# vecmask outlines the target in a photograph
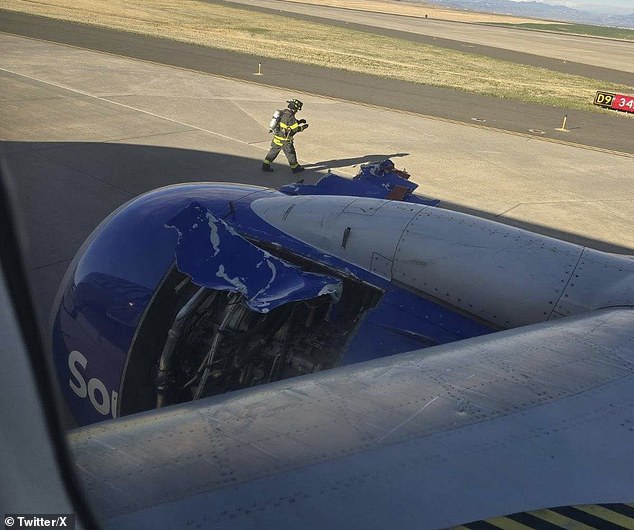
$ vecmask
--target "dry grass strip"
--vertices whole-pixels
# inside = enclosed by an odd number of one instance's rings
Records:
[[[632,88],[477,55],[348,29],[293,20],[280,16],[253,12],[246,9],[193,0],[73,0],[72,4],[65,0],[3,0],[2,8],[154,36],[255,55],[259,59],[274,58],[384,77],[510,99],[552,105],[570,109],[601,110],[591,105],[596,89],[629,92]]]

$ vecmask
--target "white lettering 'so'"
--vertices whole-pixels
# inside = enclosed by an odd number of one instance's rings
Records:
[[[103,382],[95,378],[91,378],[88,383],[88,394],[90,401],[95,409],[102,415],[108,415],[110,411],[110,401],[108,392]],[[96,393],[100,393],[100,398],[97,397]]]
[[[84,399],[87,395],[87,389],[85,380],[77,367],[78,364],[85,370],[87,363],[86,357],[76,350],[72,350],[68,357],[68,366],[72,376],[69,382],[70,387],[77,396]]]

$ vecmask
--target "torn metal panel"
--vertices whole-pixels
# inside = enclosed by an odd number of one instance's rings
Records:
[[[358,173],[355,177],[355,180],[365,180],[390,189],[396,186],[401,186],[413,192],[419,185],[409,181],[410,174],[405,171],[396,169],[394,164],[389,158],[379,162],[362,164]]]
[[[280,191],[289,195],[333,195],[363,197],[394,200],[434,206],[439,204],[440,200],[421,197],[413,194],[418,185],[408,180],[409,174],[394,168],[394,164],[389,160],[375,163],[362,165],[358,174],[352,179],[344,178],[330,172],[315,184],[306,184],[299,182],[280,187]]]
[[[193,201],[165,226],[177,229],[179,235],[176,256],[177,268],[190,276],[195,284],[212,289],[239,292],[244,296],[245,304],[252,310],[263,313],[290,302],[314,298],[323,295],[329,295],[338,301],[342,287],[341,281],[331,276],[307,272],[255,246],[240,235],[224,221],[215,217],[210,211]]]

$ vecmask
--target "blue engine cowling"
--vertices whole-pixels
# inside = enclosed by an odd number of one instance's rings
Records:
[[[229,208],[250,196],[260,196],[276,192],[257,187],[211,184],[194,184],[163,188],[134,199],[121,207],[100,224],[81,248],[68,270],[59,292],[54,309],[52,333],[52,351],[63,394],[76,420],[81,424],[93,422],[117,415],[119,390],[123,368],[139,322],[157,288],[174,261],[174,252],[177,242],[177,232],[165,228],[165,224],[193,201],[198,201],[221,217],[227,214]]]
[[[81,248],[63,280],[53,311],[52,352],[64,397],[77,423],[81,425],[146,409],[241,388],[489,332],[491,328],[430,299],[425,299],[361,268],[304,243],[268,224],[250,208],[254,200],[282,196],[281,192],[260,187],[231,184],[201,183],[166,187],[141,196],[125,204],[103,221]],[[191,313],[179,324],[179,315],[191,305]]]
[[[287,279],[288,284],[276,288],[286,298],[272,304],[268,291],[242,303],[252,309],[278,305],[311,296],[329,295],[335,298],[337,279],[304,271],[256,247],[237,234],[282,248],[292,248],[293,252],[310,260],[321,260],[329,268],[346,270],[347,275],[372,276],[335,258],[330,259],[314,249],[280,232],[263,221],[250,210],[251,202],[259,198],[281,195],[278,191],[252,186],[228,184],[203,183],[166,187],[143,195],[122,206],[99,225],[84,244],[71,264],[61,285],[53,311],[52,352],[63,394],[76,421],[81,425],[155,406],[145,398],[144,404],[131,406],[121,402],[121,396],[139,394],[135,379],[153,380],[147,373],[150,365],[129,366],[133,346],[139,343],[140,323],[157,318],[150,310],[168,273],[174,270],[175,256],[194,283],[216,289],[233,288],[217,284],[217,278],[200,278],[207,263],[199,263],[206,256],[196,255],[195,249],[203,247],[192,229],[183,237],[183,218],[198,210],[206,211],[225,227],[226,238],[235,230],[237,238],[252,249],[249,258],[256,268],[253,253],[265,257],[263,268],[279,267],[272,277]],[[244,268],[246,248],[229,248],[236,268]],[[151,351],[139,354],[156,359],[163,343],[145,342]],[[301,275],[299,281],[315,281],[311,289],[297,289],[297,278],[289,280],[289,272]],[[174,314],[159,321],[164,333],[169,329]],[[124,374],[129,374],[127,392],[123,392]],[[224,222],[224,218],[231,218],[231,227]]]

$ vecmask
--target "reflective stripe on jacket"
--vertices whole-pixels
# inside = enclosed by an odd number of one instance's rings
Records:
[[[289,109],[280,110],[281,115],[277,126],[273,132],[274,132],[273,142],[278,145],[283,145],[284,142],[292,141],[295,133],[303,131],[306,127],[306,124],[298,122],[293,112]]]

